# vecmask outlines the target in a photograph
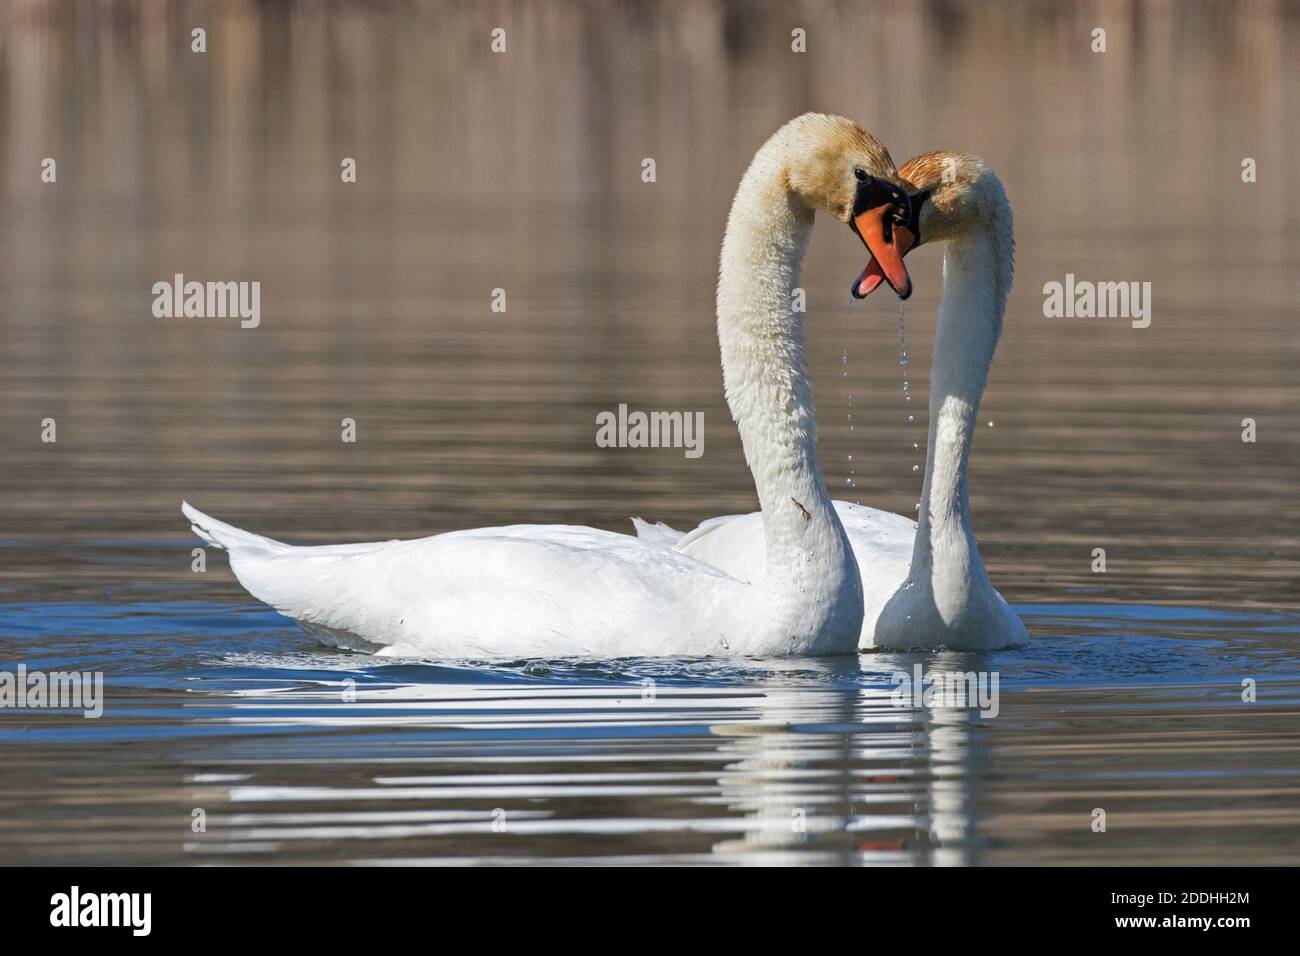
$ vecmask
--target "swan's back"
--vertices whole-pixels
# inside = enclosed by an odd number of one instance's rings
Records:
[[[185,505],[185,512],[202,538],[229,551],[232,570],[248,591],[330,644],[385,653],[474,658],[560,656],[614,656],[709,653],[719,641],[718,621],[741,604],[743,586],[723,572],[677,551],[650,546],[628,535],[584,527],[556,525],[524,525],[451,532],[421,539],[324,546],[293,546],[242,531]]]

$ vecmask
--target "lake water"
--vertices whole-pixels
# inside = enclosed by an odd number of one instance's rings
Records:
[[[1300,229],[1294,8],[1156,4],[677,5],[670,7],[398,4],[351,9],[234,2],[205,8],[31,3],[0,7],[0,667],[105,672],[105,715],[0,708],[0,863],[345,862],[1294,863],[1300,850],[1300,496]],[[373,540],[528,520],[627,529],[630,514],[680,526],[755,503],[721,390],[712,306],[718,242],[734,186],[756,146],[783,121],[808,108],[849,114],[883,139],[897,161],[936,147],[978,152],[1000,173],[1017,215],[1017,277],[970,467],[975,524],[991,579],[1022,614],[1035,641],[1016,652],[785,660],[393,661],[325,649],[237,587],[219,551],[195,574],[180,499],[248,529],[300,543]],[[803,274],[824,467],[835,494],[908,514],[914,505],[941,252],[927,247],[908,259],[917,292],[905,307],[913,406],[902,403],[896,302],[881,293],[849,308],[845,292],[864,262],[858,240],[821,216]],[[153,318],[151,286],[174,276],[262,281],[261,324]],[[704,412],[705,454],[595,447],[596,414],[620,404]],[[1044,318],[1042,287],[1065,278],[1152,282],[1152,321]],[[924,668],[999,673],[999,712],[893,706],[894,673]],[[488,52],[490,30],[505,25],[508,53]],[[207,27],[208,53],[189,52],[193,26]],[[1107,28],[1107,53],[1089,51],[1093,26]],[[344,157],[357,159],[357,183],[339,182]],[[43,158],[57,159],[57,183],[40,182]],[[808,53],[790,52],[793,28],[806,29]],[[340,442],[341,419],[357,421],[357,443]]]

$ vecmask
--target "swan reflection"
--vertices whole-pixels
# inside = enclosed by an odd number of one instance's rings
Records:
[[[470,862],[484,858],[523,863],[539,858],[548,842],[563,843],[580,862],[685,862],[958,865],[978,862],[974,806],[984,758],[970,743],[982,720],[976,708],[898,707],[892,674],[911,665],[900,654],[751,662],[630,662],[548,665],[544,681],[529,676],[535,665],[475,669],[469,666],[383,665],[352,673],[313,673],[228,687],[223,708],[206,701],[200,720],[264,731],[208,748],[203,767],[188,780],[195,805],[207,807],[207,831],[193,835],[185,848],[191,853],[281,854],[290,846],[379,860]]]
[[[718,782],[728,810],[743,812],[752,823],[740,836],[717,842],[713,851],[740,863],[811,862],[967,865],[975,863],[974,792],[983,755],[969,744],[980,715],[978,709],[930,705],[900,707],[892,683],[883,682],[880,655],[805,664],[839,678],[821,690],[782,682],[777,669],[762,690],[759,720],[751,724],[718,724],[710,730],[726,740],[720,750],[734,757]]]

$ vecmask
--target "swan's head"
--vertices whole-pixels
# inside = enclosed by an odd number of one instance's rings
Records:
[[[938,151],[912,157],[898,173],[907,184],[910,203],[908,221],[895,230],[897,247],[903,256],[924,243],[945,241],[959,237],[979,226],[996,226],[1004,219],[1009,226],[1010,210],[1002,184],[989,166],[978,157],[965,153],[949,151]],[[887,273],[873,258],[851,290],[855,298],[863,298],[888,279]]]
[[[788,123],[774,138],[781,143],[784,181],[790,193],[809,209],[827,211],[852,229],[867,246],[873,261],[880,264],[882,276],[902,299],[911,294],[911,283],[902,260],[904,251],[899,244],[895,227],[910,220],[910,194],[884,144],[856,123],[843,117],[809,112]]]

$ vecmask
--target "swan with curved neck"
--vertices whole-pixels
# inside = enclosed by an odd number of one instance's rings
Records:
[[[960,649],[991,649],[1016,645],[1029,639],[1023,623],[990,583],[977,547],[970,512],[967,471],[978,411],[1000,334],[1013,274],[1014,244],[1012,213],[1000,180],[982,160],[965,153],[937,152],[914,157],[899,172],[911,195],[909,222],[896,228],[896,240],[904,255],[921,243],[944,242],[944,282],[933,355],[926,471],[917,521],[877,510],[843,502],[833,503],[849,536],[863,580],[864,608],[860,647],[946,647]],[[764,556],[758,543],[764,519],[755,514],[714,518],[674,542],[675,549],[710,563],[745,581],[761,576]],[[888,269],[873,259],[852,286],[855,297],[867,296],[884,281],[894,284]]]
[[[811,655],[853,652],[864,612],[861,579],[847,535],[822,480],[816,457],[813,395],[805,367],[803,318],[791,306],[816,209],[825,211],[855,229],[885,277],[901,296],[911,290],[898,241],[910,205],[885,146],[848,119],[807,113],[782,127],[759,149],[740,184],[729,216],[721,253],[717,300],[717,322],[727,400],[737,424],[762,508],[764,573],[744,582],[694,557],[621,534],[584,527],[528,525],[455,532],[414,540],[299,548],[236,529],[182,504],[195,532],[211,544],[228,549],[232,570],[246,589],[328,643],[383,653],[466,658],[483,657],[693,655]]]

